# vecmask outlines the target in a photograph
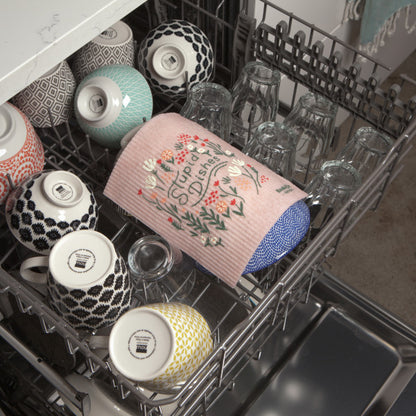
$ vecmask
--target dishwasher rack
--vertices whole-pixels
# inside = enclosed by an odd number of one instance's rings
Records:
[[[416,132],[416,97],[402,102],[400,92],[411,79],[403,75],[400,85],[394,85],[384,91],[377,78],[387,69],[379,63],[321,30],[266,0],[262,0],[262,20],[258,22],[247,14],[248,2],[244,3],[234,22],[235,2],[227,1],[212,2],[199,0],[148,1],[127,17],[137,40],[149,28],[168,18],[182,18],[193,22],[208,34],[216,53],[215,81],[230,88],[246,61],[259,59],[275,67],[284,75],[292,90],[291,100],[281,102],[279,112],[283,118],[293,106],[303,87],[332,99],[349,116],[338,130],[344,130],[348,141],[360,123],[370,124],[393,137],[395,144],[385,159],[343,208],[318,234],[313,240],[307,241],[279,262],[264,271],[243,276],[234,292],[216,278],[200,273],[198,292],[190,302],[197,309],[203,308],[212,293],[227,298],[227,304],[221,315],[212,317],[211,325],[216,347],[198,371],[176,393],[161,395],[138,389],[112,367],[107,355],[103,356],[89,346],[88,334],[75,331],[46,305],[42,296],[20,278],[18,272],[20,263],[29,253],[15,242],[8,231],[3,212],[0,217],[0,310],[4,318],[0,328],[0,335],[32,364],[51,385],[47,411],[51,414],[68,414],[66,408],[58,405],[55,389],[62,393],[83,412],[87,413],[85,396],[75,390],[54,370],[46,357],[36,357],[6,324],[11,311],[10,298],[16,303],[19,312],[36,318],[44,335],[58,334],[69,355],[77,359],[77,371],[108,381],[120,399],[141,415],[185,415],[208,414],[211,407],[228,389],[232,389],[234,381],[249,362],[260,357],[262,347],[276,330],[284,330],[288,313],[299,301],[307,302],[311,288],[323,272],[323,267],[327,258],[334,255],[339,244],[367,211],[377,207],[387,187],[399,172],[401,163]],[[121,211],[101,193],[117,156],[115,152],[100,147],[83,134],[72,119],[67,125],[38,131],[44,145],[48,168],[70,170],[91,186],[99,203],[99,229],[124,251],[132,239],[152,231]],[[169,101],[155,94],[156,112],[179,111],[184,99]],[[272,13],[281,16],[272,27],[268,18]],[[334,152],[341,146],[340,140],[333,140],[332,147]]]

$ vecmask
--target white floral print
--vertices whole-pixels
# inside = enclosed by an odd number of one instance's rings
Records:
[[[147,171],[151,172],[155,169],[157,161],[155,158],[151,158],[144,161],[143,168]]]
[[[241,175],[242,173],[242,172],[238,166],[229,166],[228,169],[229,175],[232,177],[236,177]]]
[[[235,165],[240,166],[244,166],[245,162],[243,160],[237,159],[233,159],[232,162]]]
[[[147,177],[145,181],[146,185],[145,184],[146,188],[153,189],[155,188],[157,184],[157,180],[155,176],[153,175],[151,175]]]

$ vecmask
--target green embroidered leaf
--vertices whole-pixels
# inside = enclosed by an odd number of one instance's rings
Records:
[[[180,223],[179,223],[175,221],[174,220],[171,224],[177,229],[180,230],[184,230]]]
[[[245,216],[243,210],[243,203],[241,202],[240,201],[239,205],[236,206],[236,208],[238,208],[238,209],[231,211],[237,215],[241,216]]]
[[[214,225],[216,229],[221,230],[226,230],[226,228],[225,223],[221,220],[219,215],[215,213],[214,209],[210,209],[208,213],[205,207],[202,207],[200,215],[204,220],[208,221],[209,225]]]
[[[181,143],[176,143],[174,146],[175,150],[182,150],[184,147],[185,146]]]
[[[225,184],[229,184],[231,182],[231,178],[227,176],[222,178],[222,182]]]
[[[227,209],[224,213],[221,214],[225,217],[228,218],[230,218],[230,210],[228,206]]]
[[[162,163],[161,166],[162,170],[164,170],[166,172],[172,172],[172,169],[164,163]],[[170,162],[173,163],[175,162]],[[172,158],[171,160],[173,160]]]
[[[188,212],[186,212],[186,214],[181,218],[186,221],[188,226],[203,233],[209,233],[209,230],[206,224],[200,221],[200,220],[197,216],[197,218],[192,214]]]
[[[223,151],[220,144],[210,142],[206,145],[208,146],[213,150],[216,155],[224,155],[229,157],[233,157],[234,153],[229,152],[231,151]]]

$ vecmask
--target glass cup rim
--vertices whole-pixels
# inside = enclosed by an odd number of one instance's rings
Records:
[[[201,93],[204,91],[215,91],[215,100],[209,100],[208,103],[211,106],[215,106],[215,105],[223,107],[225,103],[231,104],[232,98],[231,92],[223,86],[219,84],[211,82],[202,82],[194,85],[190,88],[189,93],[189,98],[193,99],[197,101],[202,101],[206,102],[206,96]]]
[[[331,118],[335,118],[337,111],[337,104],[336,104],[330,100],[323,96],[313,92],[310,92],[305,94],[300,97],[298,102],[305,108],[309,111],[313,113],[322,117]],[[316,106],[317,101],[318,102],[325,104],[325,107],[321,106]]]
[[[353,191],[359,188],[361,184],[361,176],[357,169],[353,167],[350,163],[340,160],[330,160],[323,163],[318,174],[322,179],[324,181],[332,186],[337,187],[335,188]],[[337,168],[341,167],[352,179],[354,183],[348,184],[344,184],[334,185],[329,179],[327,174],[329,169],[334,167],[338,167]]]
[[[243,72],[249,76],[249,78],[254,80],[259,83],[267,85],[271,85],[280,84],[281,79],[281,75],[279,71],[272,67],[261,61],[251,61],[247,63],[243,68]],[[263,76],[258,73],[257,69],[261,69],[267,71],[268,76]]]
[[[370,126],[366,126],[364,127],[360,127],[354,134],[354,139],[358,142],[364,147],[370,151],[374,153],[386,154],[394,144],[393,140],[390,137],[383,133]],[[374,144],[382,144],[383,149],[372,145],[366,140],[364,140],[371,136],[381,140],[373,141]]]

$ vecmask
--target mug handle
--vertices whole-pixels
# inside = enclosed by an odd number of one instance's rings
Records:
[[[88,343],[89,347],[91,350],[102,349],[108,349],[109,336],[107,335],[91,335],[88,339]]]
[[[26,280],[33,283],[43,284],[47,284],[47,273],[36,272],[31,269],[38,267],[48,267],[49,262],[49,258],[46,256],[39,256],[37,257],[32,257],[27,259],[23,261],[20,267],[20,275]]]

